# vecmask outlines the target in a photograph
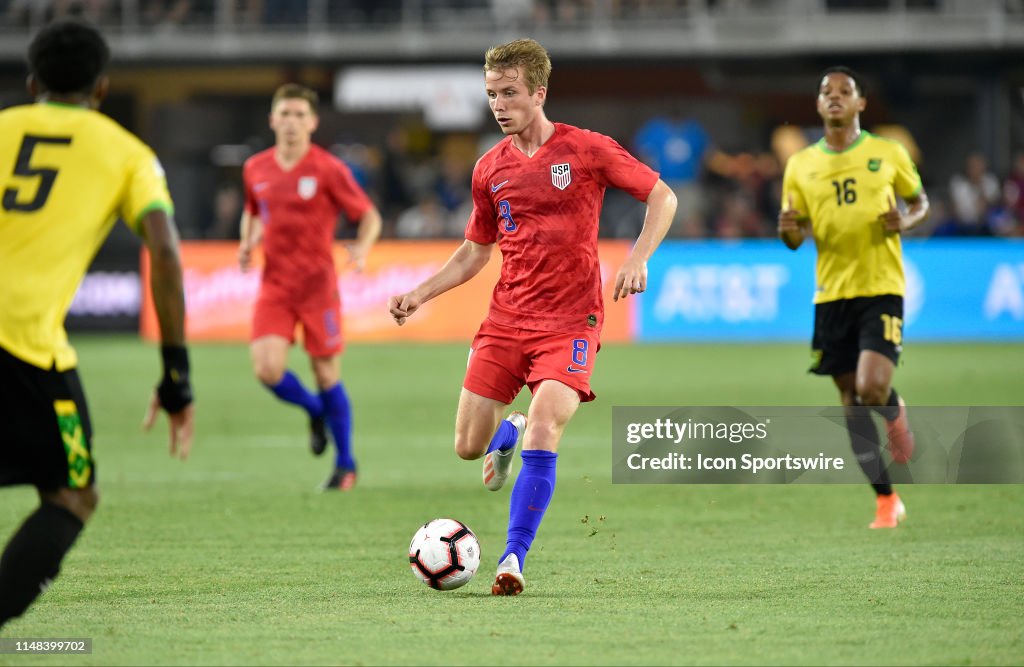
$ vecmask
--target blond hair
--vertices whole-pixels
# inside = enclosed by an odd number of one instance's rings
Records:
[[[281,85],[275,92],[272,99],[271,109],[273,110],[279,101],[287,99],[300,99],[305,100],[309,103],[310,109],[313,114],[317,114],[319,99],[317,93],[312,89],[302,85],[293,83]]]
[[[549,56],[544,47],[533,39],[519,39],[502,45],[491,47],[485,54],[484,72],[495,71],[500,72],[519,67],[531,96],[540,86],[547,87],[552,67]]]

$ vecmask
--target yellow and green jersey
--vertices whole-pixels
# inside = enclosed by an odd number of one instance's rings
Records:
[[[880,218],[889,208],[889,199],[915,197],[922,188],[920,177],[906,150],[898,143],[862,131],[856,141],[844,151],[838,153],[827,148],[824,139],[794,154],[787,163],[784,175],[782,201],[785,207],[792,197],[793,208],[809,217],[817,250],[815,303],[886,294],[903,295],[905,290],[900,234],[886,231]]]
[[[139,139],[102,114],[87,108],[49,103],[17,106],[0,112],[0,320],[0,346],[19,358],[38,367],[65,370],[75,366],[77,360],[64,329],[64,319],[83,275],[117,219],[122,217],[137,234],[142,217],[153,209],[173,210],[163,171],[153,152]]]

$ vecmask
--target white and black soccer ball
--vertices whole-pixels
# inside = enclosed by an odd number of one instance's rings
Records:
[[[413,536],[409,549],[409,561],[413,572],[420,581],[437,590],[452,590],[464,585],[475,575],[480,563],[480,547],[477,537],[464,523],[453,519],[439,518],[425,523]]]

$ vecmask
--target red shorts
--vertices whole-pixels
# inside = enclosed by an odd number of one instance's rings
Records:
[[[463,386],[469,391],[507,404],[512,402],[525,384],[533,394],[542,380],[556,380],[576,390],[582,403],[592,401],[596,397],[590,388],[590,379],[595,357],[600,348],[599,332],[595,330],[568,333],[533,331],[498,325],[488,319],[483,322],[472,343],[469,361]]]
[[[292,344],[295,339],[296,324],[302,324],[304,346],[310,357],[330,357],[341,353],[343,349],[340,302],[337,298],[314,302],[313,305],[304,305],[300,308],[284,299],[262,296],[257,299],[254,309],[251,341],[270,335],[285,337]]]

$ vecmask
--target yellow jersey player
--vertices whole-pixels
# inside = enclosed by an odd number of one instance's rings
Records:
[[[91,446],[91,423],[76,368],[77,359],[62,325],[81,278],[118,217],[143,237],[153,263],[151,288],[161,328],[163,372],[143,424],[151,427],[159,407],[169,412],[171,453],[186,459],[192,440],[193,412],[188,357],[184,339],[184,299],[176,230],[171,217],[172,206],[161,167],[149,147],[95,109],[107,91],[108,46],[96,28],[73,20],[49,24],[37,34],[29,46],[29,91],[37,103],[0,111],[0,424],[0,486],[31,484],[37,488],[41,503],[9,540],[0,559],[0,626],[22,613],[58,574],[60,563],[97,505],[96,476]]]
[[[859,116],[866,106],[861,77],[847,67],[832,67],[824,72],[819,84],[817,110],[825,125],[823,139],[793,155],[786,165],[778,233],[785,244],[795,251],[809,235],[817,246],[813,373],[831,376],[840,392],[854,453],[876,492],[876,516],[870,528],[894,528],[906,515],[905,507],[893,488],[881,458],[879,433],[864,405],[876,410],[886,419],[889,450],[894,461],[905,464],[913,454],[914,440],[907,421],[905,403],[890,384],[902,347],[904,278],[900,234],[921,223],[928,214],[928,202],[914,163],[901,145],[861,130]],[[908,204],[905,212],[896,207],[897,196]]]

